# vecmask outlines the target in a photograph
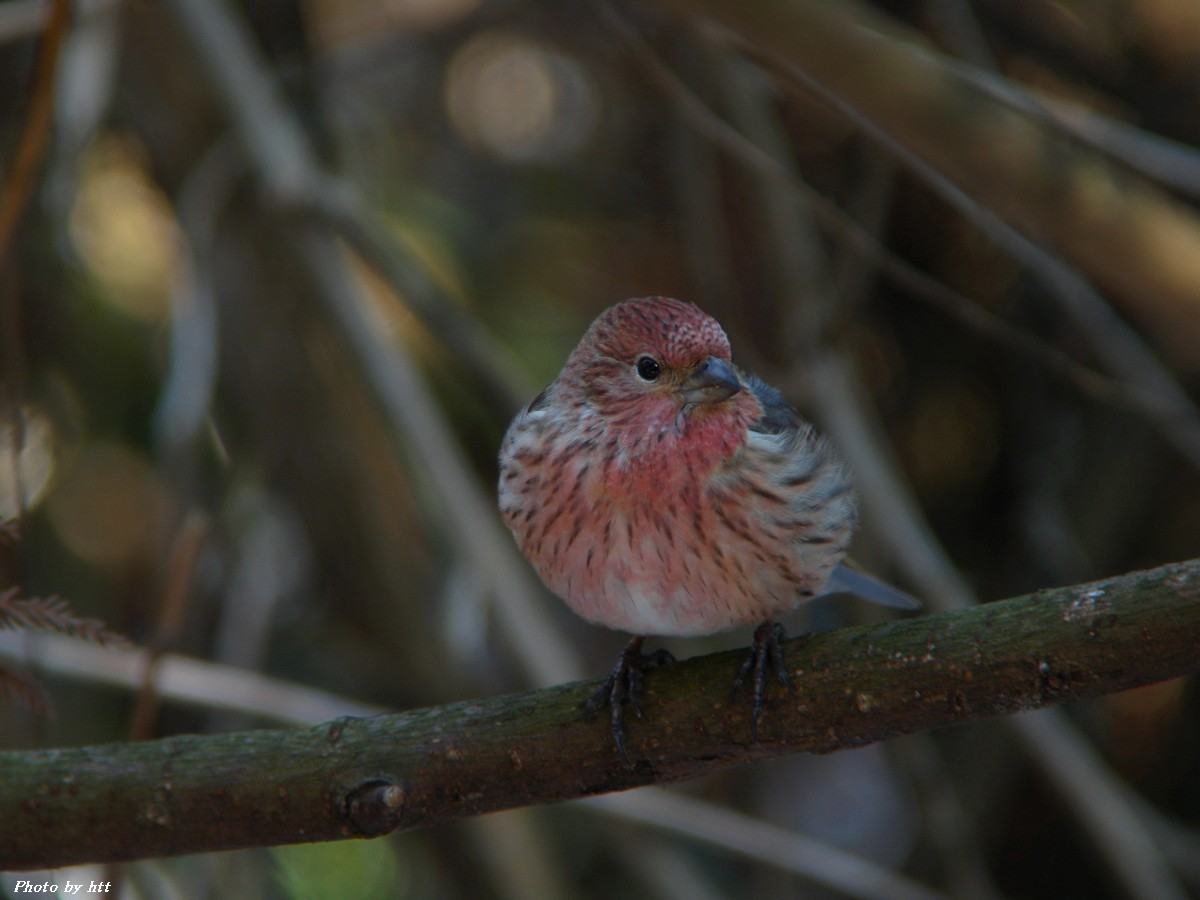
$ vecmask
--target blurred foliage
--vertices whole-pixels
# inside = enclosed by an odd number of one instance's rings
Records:
[[[286,846],[272,849],[270,855],[275,864],[278,882],[288,900],[334,900],[348,896],[360,898],[398,898],[409,896],[404,877],[392,848],[385,842],[344,841],[326,844]]]
[[[1200,554],[1200,473],[1143,408],[1111,402],[892,279],[827,226],[803,247],[768,212],[795,188],[710,136],[719,119],[748,136],[765,121],[788,170],[867,231],[893,257],[927,273],[1042,346],[1106,373],[1108,360],[1027,266],[837,114],[795,87],[767,55],[751,62],[705,28],[649,5],[460,0],[277,0],[238,9],[319,159],[363,196],[446,304],[481,324],[533,393],[552,377],[594,314],[628,295],[671,294],[698,301],[727,327],[738,363],[767,376],[803,407],[807,393],[805,326],[856,363],[904,473],[940,539],[985,600]],[[437,494],[376,402],[371,383],[296,258],[297,213],[274,204],[254,178],[196,53],[163,3],[82,3],[61,60],[53,142],[32,204],[0,270],[5,431],[0,434],[0,515],[21,515],[21,541],[0,548],[0,589],[19,584],[24,595],[57,595],[144,644],[256,669],[398,708],[522,687],[522,674],[496,632],[486,573],[471,570]],[[1121,895],[1095,868],[1070,816],[1014,749],[984,725],[907,743],[894,758],[875,749],[724,773],[693,790],[838,844],[951,891],[1044,897]],[[507,849],[501,828],[468,823],[416,837],[239,855],[239,866],[179,860],[234,897],[252,880],[277,896],[671,896],[660,875],[678,866],[714,897],[804,893],[801,881],[685,842],[626,841],[589,813],[549,810],[513,830],[522,841]],[[870,8],[938,52],[1005,76],[1038,102],[1098,113],[1150,142],[1173,139],[1183,174],[1200,172],[1200,18],[1193,0],[896,2]],[[1200,695],[1193,681],[1154,686],[1074,711],[1113,767],[1171,822],[1200,827]],[[486,490],[495,481],[495,449],[515,408],[409,299],[358,257],[353,270],[387,339],[413,355]],[[46,676],[52,719],[0,703],[0,748],[118,740],[129,733],[133,700],[117,691]],[[1032,228],[1030,236],[1089,274],[1194,399],[1200,358],[1185,335],[1190,309],[1144,303],[1084,257]],[[33,41],[2,15],[30,3],[0,2],[0,161],[19,140]],[[1161,203],[1123,233],[1129,247],[1161,219],[1165,269],[1200,259],[1190,237],[1195,195],[1167,182]],[[583,625],[550,598],[535,598],[593,674],[603,672],[622,638]],[[211,387],[194,432],[172,427],[169,379],[211,355]],[[1118,205],[1147,179],[1124,168],[1116,146],[1099,142],[1107,201]],[[887,574],[901,573],[867,499],[857,555]],[[252,725],[166,705],[152,733]],[[970,826],[967,851],[928,824],[949,794]],[[793,278],[821,259],[833,297],[809,296]],[[191,563],[179,549],[191,516],[205,521],[204,543]],[[1043,159],[1029,177],[1054,191],[1066,157]],[[171,328],[208,302],[216,329]],[[153,863],[138,865],[128,881],[154,897]],[[188,585],[173,613],[164,609],[173,578]],[[814,614],[822,628],[847,620],[842,607]],[[950,129],[924,137],[964,154]],[[992,105],[957,110],[961,121],[981,121]],[[1007,191],[1015,207],[1045,199]]]

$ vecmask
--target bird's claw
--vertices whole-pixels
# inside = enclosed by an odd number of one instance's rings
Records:
[[[755,631],[752,648],[734,680],[733,691],[734,695],[750,679],[752,694],[751,740],[757,743],[757,725],[764,711],[764,704],[767,664],[773,668],[779,681],[791,691],[796,690],[788,674],[782,643],[786,638],[786,632],[781,623],[762,623]]]
[[[625,747],[624,707],[627,702],[632,704],[638,718],[646,718],[640,696],[645,672],[674,661],[674,657],[664,648],[647,655],[640,652],[644,638],[635,637],[622,651],[615,666],[602,684],[584,703],[584,715],[588,719],[602,707],[608,705],[610,712],[610,730],[615,748],[625,763],[631,763]]]

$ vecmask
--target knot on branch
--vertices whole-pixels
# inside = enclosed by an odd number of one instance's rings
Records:
[[[347,794],[343,804],[343,814],[347,822],[348,831],[368,837],[375,837],[391,832],[399,825],[400,813],[404,803],[405,793],[403,787],[385,779],[373,779],[362,783]]]

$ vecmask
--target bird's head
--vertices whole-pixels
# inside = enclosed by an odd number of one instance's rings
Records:
[[[564,368],[564,375],[578,387],[601,414],[632,423],[639,419],[681,422],[693,414],[705,416],[719,409],[727,413],[742,413],[758,404],[748,392],[740,372],[732,365],[729,340],[717,321],[692,304],[666,297],[652,297],[625,301],[606,310],[593,322]]]

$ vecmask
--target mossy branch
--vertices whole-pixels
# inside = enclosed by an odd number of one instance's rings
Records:
[[[693,778],[738,763],[805,751],[821,753],[962,722],[1118,691],[1200,670],[1200,559],[1078,586],[1046,590],[982,607],[797,638],[785,645],[797,692],[772,691],[756,744],[750,742],[748,698],[731,698],[728,686],[743,657],[735,651],[693,659],[654,671],[645,679],[645,719],[629,722],[630,766],[618,759],[603,721],[583,721],[579,707],[597,684],[581,683],[368,719],[340,719],[316,728],[168,738],[154,741],[48,751],[0,753],[0,868],[19,869],[386,834],[493,811]]]

